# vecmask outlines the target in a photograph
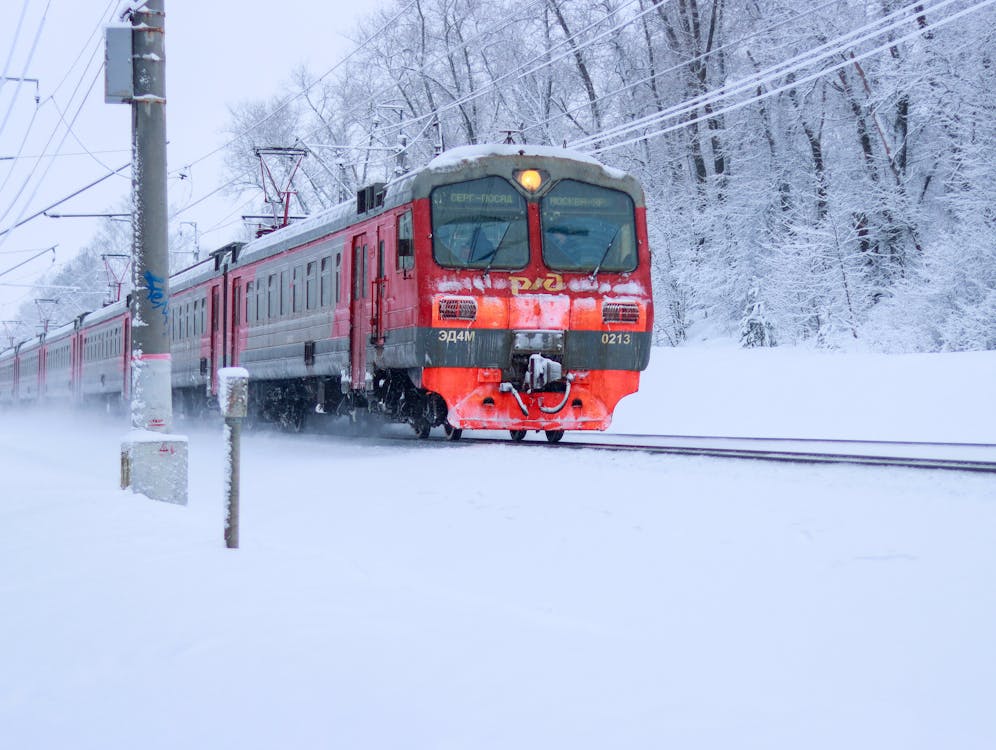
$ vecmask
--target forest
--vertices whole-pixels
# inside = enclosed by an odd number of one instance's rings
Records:
[[[636,175],[646,190],[654,266],[657,344],[678,345],[690,339],[735,338],[745,346],[801,345],[894,352],[996,349],[996,90],[996,0],[901,3],[897,0],[488,0],[388,0],[349,33],[356,50],[329,71],[289,70],[285,89],[232,105],[226,163],[233,193],[264,186],[254,148],[275,146],[308,149],[293,182],[298,197],[291,213],[310,213],[349,198],[357,188],[425,163],[441,150],[464,144],[507,142],[567,146]]]

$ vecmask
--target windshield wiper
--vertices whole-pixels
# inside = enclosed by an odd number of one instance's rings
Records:
[[[597,275],[605,261],[623,225],[619,225],[616,229],[605,248],[599,261],[594,268],[590,276],[590,280],[594,281],[597,279]]]
[[[504,239],[511,226],[511,222],[508,222],[493,250],[486,265],[483,269],[483,277],[487,277],[494,262]]]

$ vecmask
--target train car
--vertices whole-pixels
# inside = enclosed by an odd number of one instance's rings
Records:
[[[16,401],[20,403],[39,401],[44,387],[44,335],[40,335],[21,343],[17,350],[18,365],[17,374]]]
[[[183,395],[214,393],[216,367],[239,364],[250,372],[253,401],[263,417],[296,427],[312,411],[354,414],[361,409],[411,424],[420,437],[439,425],[453,438],[466,428],[508,431],[515,440],[536,429],[555,442],[568,430],[606,429],[618,400],[636,390],[649,358],[653,316],[644,196],[635,179],[576,153],[541,147],[486,146],[456,149],[387,185],[373,185],[359,192],[355,204],[344,204],[243,245],[236,243],[214,253],[212,261],[178,275],[172,282],[174,385]]]
[[[18,370],[17,347],[13,346],[0,351],[0,406],[8,406],[14,404],[17,400],[17,374]]]
[[[74,388],[78,399],[85,403],[105,405],[115,409],[129,398],[130,374],[130,317],[126,301],[121,301],[82,316],[78,322],[75,337],[76,360],[75,365],[77,375],[74,379]]]
[[[73,385],[73,357],[76,334],[77,322],[73,321],[49,332],[46,336],[44,395],[46,401],[56,403],[69,403],[75,396]]]

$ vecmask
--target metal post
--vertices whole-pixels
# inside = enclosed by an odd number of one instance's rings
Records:
[[[169,280],[167,224],[165,94],[164,0],[150,0],[130,12],[131,28],[131,82],[127,81],[127,67],[122,75],[124,94],[112,92],[109,84],[106,101],[129,101],[132,111],[133,249],[133,292],[131,300],[131,422],[134,429],[122,444],[122,485],[154,499],[181,504],[187,503],[187,438],[169,434],[172,421],[171,362],[169,331]],[[108,71],[121,72],[112,58],[121,51],[111,38],[126,48],[128,39],[120,34],[108,35]]]
[[[248,371],[240,367],[226,367],[218,369],[218,397],[220,410],[225,419],[226,462],[225,467],[226,507],[225,539],[227,548],[234,549],[239,547],[240,452],[241,423],[248,411]]]
[[[225,539],[227,548],[236,550],[239,546],[239,508],[240,486],[240,456],[241,418],[226,417],[225,421],[227,437],[227,464],[228,470],[227,483],[228,487],[226,507]]]

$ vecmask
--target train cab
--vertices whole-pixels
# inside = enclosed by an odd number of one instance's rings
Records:
[[[487,146],[456,149],[430,163],[413,181],[416,256],[425,259],[419,279],[423,389],[439,394],[446,403],[448,426],[453,429],[503,429],[520,439],[528,429],[545,431],[550,439],[559,439],[564,430],[606,430],[618,400],[638,389],[639,373],[649,362],[653,316],[645,205],[642,190],[633,178],[584,157],[556,149]]]

